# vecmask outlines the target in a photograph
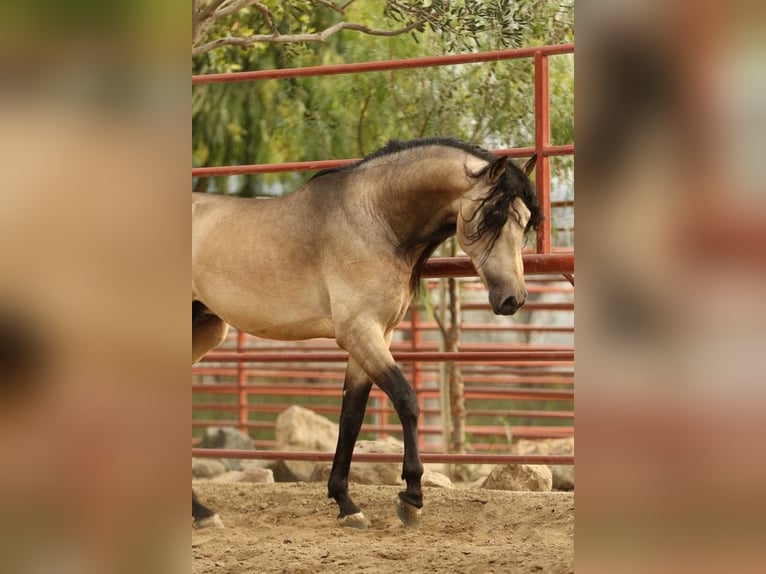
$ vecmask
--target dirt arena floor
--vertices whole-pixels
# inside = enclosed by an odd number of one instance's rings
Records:
[[[363,531],[341,527],[336,523],[337,506],[327,498],[324,484],[286,483],[261,484],[195,482],[194,487],[201,499],[219,512],[227,528],[192,530],[192,573],[197,574],[269,573],[290,574],[340,573],[442,574],[569,573],[574,572],[574,493],[540,493],[426,488],[422,526],[418,529],[404,528],[396,517],[395,504],[398,487],[351,485],[351,494],[371,522],[370,528]]]

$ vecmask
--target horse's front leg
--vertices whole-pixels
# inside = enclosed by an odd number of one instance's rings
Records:
[[[390,334],[386,335],[374,326],[356,332],[356,336],[352,336],[339,341],[372,381],[384,391],[391,401],[403,427],[404,454],[402,477],[406,482],[406,490],[399,493],[399,500],[397,511],[399,517],[406,526],[419,527],[423,502],[421,480],[424,468],[420,460],[418,441],[418,419],[420,410],[415,393],[395,363],[389,350]]]
[[[328,496],[336,500],[340,510],[338,518],[341,525],[364,529],[369,526],[369,522],[360,509],[351,499],[348,492],[348,477],[354,448],[364,417],[367,402],[372,383],[366,374],[353,359],[349,358],[344,382],[342,406],[339,424],[339,434],[337,446],[328,483]]]
[[[397,366],[393,364],[377,383],[391,400],[402,424],[404,447],[404,456],[402,472],[402,477],[406,482],[406,490],[399,493],[399,501],[397,512],[400,519],[406,526],[416,527],[420,526],[420,519],[423,502],[421,479],[424,469],[420,459],[418,443],[418,419],[420,410],[415,392],[406,380]]]

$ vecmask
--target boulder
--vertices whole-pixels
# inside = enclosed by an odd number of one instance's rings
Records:
[[[249,467],[244,470],[230,471],[224,473],[214,478],[212,482],[224,482],[228,483],[239,482],[262,483],[274,483],[274,478],[271,470],[262,468]]]
[[[473,489],[478,489],[482,488],[488,477],[488,475],[483,475],[485,476],[481,476],[472,482],[468,485],[468,488]]]
[[[357,484],[393,485],[402,485],[401,472],[402,462],[390,463],[368,463],[352,462],[349,474],[349,482]],[[403,443],[390,437],[386,439],[374,441],[366,440],[358,441],[355,446],[354,453],[394,453],[399,454],[403,453]],[[316,464],[308,481],[314,482],[327,482],[332,465],[329,461]]]
[[[200,443],[200,448],[232,449],[241,450],[253,450],[253,446],[251,438],[245,433],[233,427],[208,427],[201,438]],[[221,461],[227,470],[240,470],[241,466],[240,459],[216,459]]]
[[[496,465],[481,487],[484,489],[516,491],[550,492],[552,487],[552,475],[550,469],[544,465],[537,465],[514,464],[510,465]]]
[[[513,454],[526,455],[532,454],[547,455],[574,455],[574,437],[567,438],[545,439],[530,440],[524,439],[519,440],[512,448]],[[574,489],[574,465],[550,465],[553,483],[553,489],[558,490],[570,491]]]
[[[245,473],[239,470],[226,472],[214,478],[211,482],[222,482],[227,483],[240,482],[244,479]]]
[[[224,473],[227,469],[221,459],[203,458],[192,458],[192,479],[208,479],[213,478]]]
[[[338,430],[336,424],[308,409],[294,405],[284,411],[277,417],[275,431],[275,446],[277,450],[333,452],[337,444]],[[314,463],[309,461],[280,461],[272,467],[275,480],[280,481],[308,481],[314,468]]]
[[[425,470],[421,480],[423,487],[436,487],[441,488],[454,489],[455,487],[449,477],[441,473],[429,470]]]
[[[269,468],[249,467],[242,471],[244,475],[241,482],[262,483],[271,483],[275,482],[273,472]]]

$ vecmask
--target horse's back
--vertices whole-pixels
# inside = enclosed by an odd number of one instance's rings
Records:
[[[319,252],[327,245],[316,237],[321,227],[317,215],[313,217],[300,196],[258,199],[194,194],[192,200],[192,297],[229,324],[250,333],[271,338],[287,339],[334,336],[329,314],[329,301],[320,267],[322,259]]]

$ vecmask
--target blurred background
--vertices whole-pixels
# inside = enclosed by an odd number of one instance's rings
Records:
[[[766,179],[764,167],[766,54],[763,3],[698,1],[591,2],[578,7],[576,134],[579,160],[576,171],[578,244],[577,359],[578,476],[576,557],[578,570],[604,572],[757,571],[763,562],[763,483],[766,467],[762,445],[766,368],[762,356],[766,341]]]
[[[0,480],[0,571],[10,572],[171,572],[188,566],[188,297],[180,298],[188,286],[188,148],[189,144],[188,3],[121,1],[103,3],[77,0],[4,3],[0,29],[0,159],[3,183],[0,187]]]

